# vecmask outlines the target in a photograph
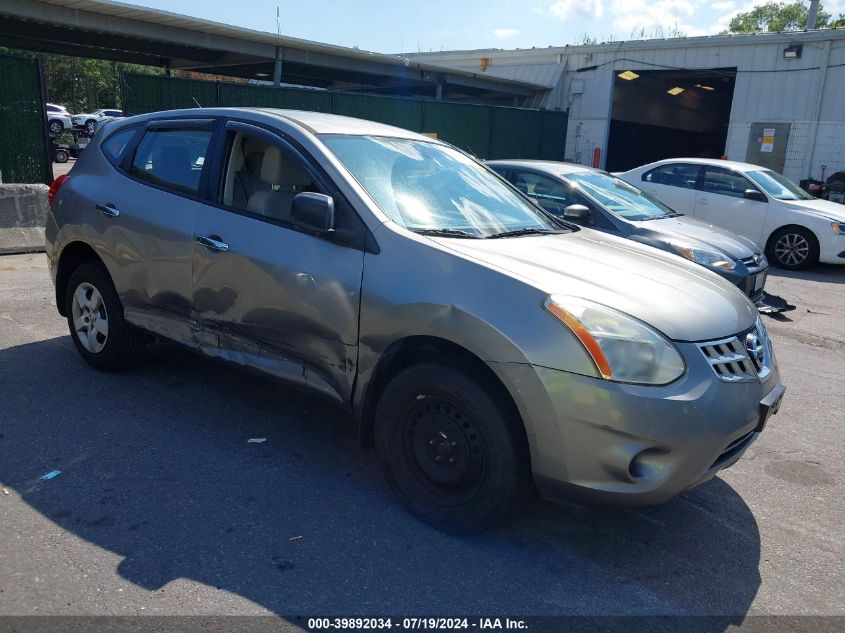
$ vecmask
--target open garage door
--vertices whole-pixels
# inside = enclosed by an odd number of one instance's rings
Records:
[[[618,71],[614,82],[613,103],[606,166],[609,171],[624,171],[655,160],[677,157],[695,157],[720,158],[724,152],[736,74],[735,67],[700,71],[679,70],[655,71]]]

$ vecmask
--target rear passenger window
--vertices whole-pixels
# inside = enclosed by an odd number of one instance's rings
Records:
[[[172,130],[167,129],[147,131],[138,146],[131,168],[131,175],[180,193],[194,195],[198,194],[200,178],[208,148],[213,132],[209,130]]]
[[[668,164],[654,169],[647,172],[641,177],[643,181],[655,184],[659,184],[683,188],[694,189],[700,170],[700,166],[696,165],[682,164]]]
[[[104,141],[101,147],[107,158],[114,164],[120,163],[121,158],[127,146],[135,135],[137,128],[128,128],[112,135]]]

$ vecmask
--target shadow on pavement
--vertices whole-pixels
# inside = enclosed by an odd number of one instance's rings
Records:
[[[171,345],[155,345],[135,369],[121,374],[99,373],[87,367],[76,354],[68,336],[0,351],[0,393],[3,403],[0,445],[0,480],[61,529],[123,557],[116,573],[151,592],[180,577],[238,594],[280,615],[451,615],[688,614],[728,616],[734,623],[742,620],[759,588],[760,535],[752,512],[730,486],[717,479],[662,506],[636,509],[557,506],[537,502],[524,516],[490,533],[463,539],[441,534],[412,519],[397,505],[382,478],[372,453],[362,451],[350,437],[348,417],[330,406],[254,376],[206,361]],[[62,475],[45,482],[37,478],[56,468]],[[247,443],[248,438],[264,438],[266,443]]]
[[[809,270],[790,271],[779,268],[775,266],[770,266],[768,274],[771,277],[780,277],[812,282],[821,282],[828,283],[845,284],[845,265],[819,264]]]

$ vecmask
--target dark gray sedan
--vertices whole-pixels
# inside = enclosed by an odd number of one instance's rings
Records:
[[[581,225],[629,239],[679,255],[714,271],[734,284],[755,302],[762,300],[768,265],[765,256],[751,241],[728,231],[675,212],[648,194],[604,171],[566,163],[524,160],[516,161],[499,160],[486,163],[550,213]]]

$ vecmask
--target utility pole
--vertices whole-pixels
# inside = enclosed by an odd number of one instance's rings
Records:
[[[806,26],[807,30],[812,30],[816,28],[818,10],[819,6],[820,0],[811,0],[810,5],[807,24]]]

